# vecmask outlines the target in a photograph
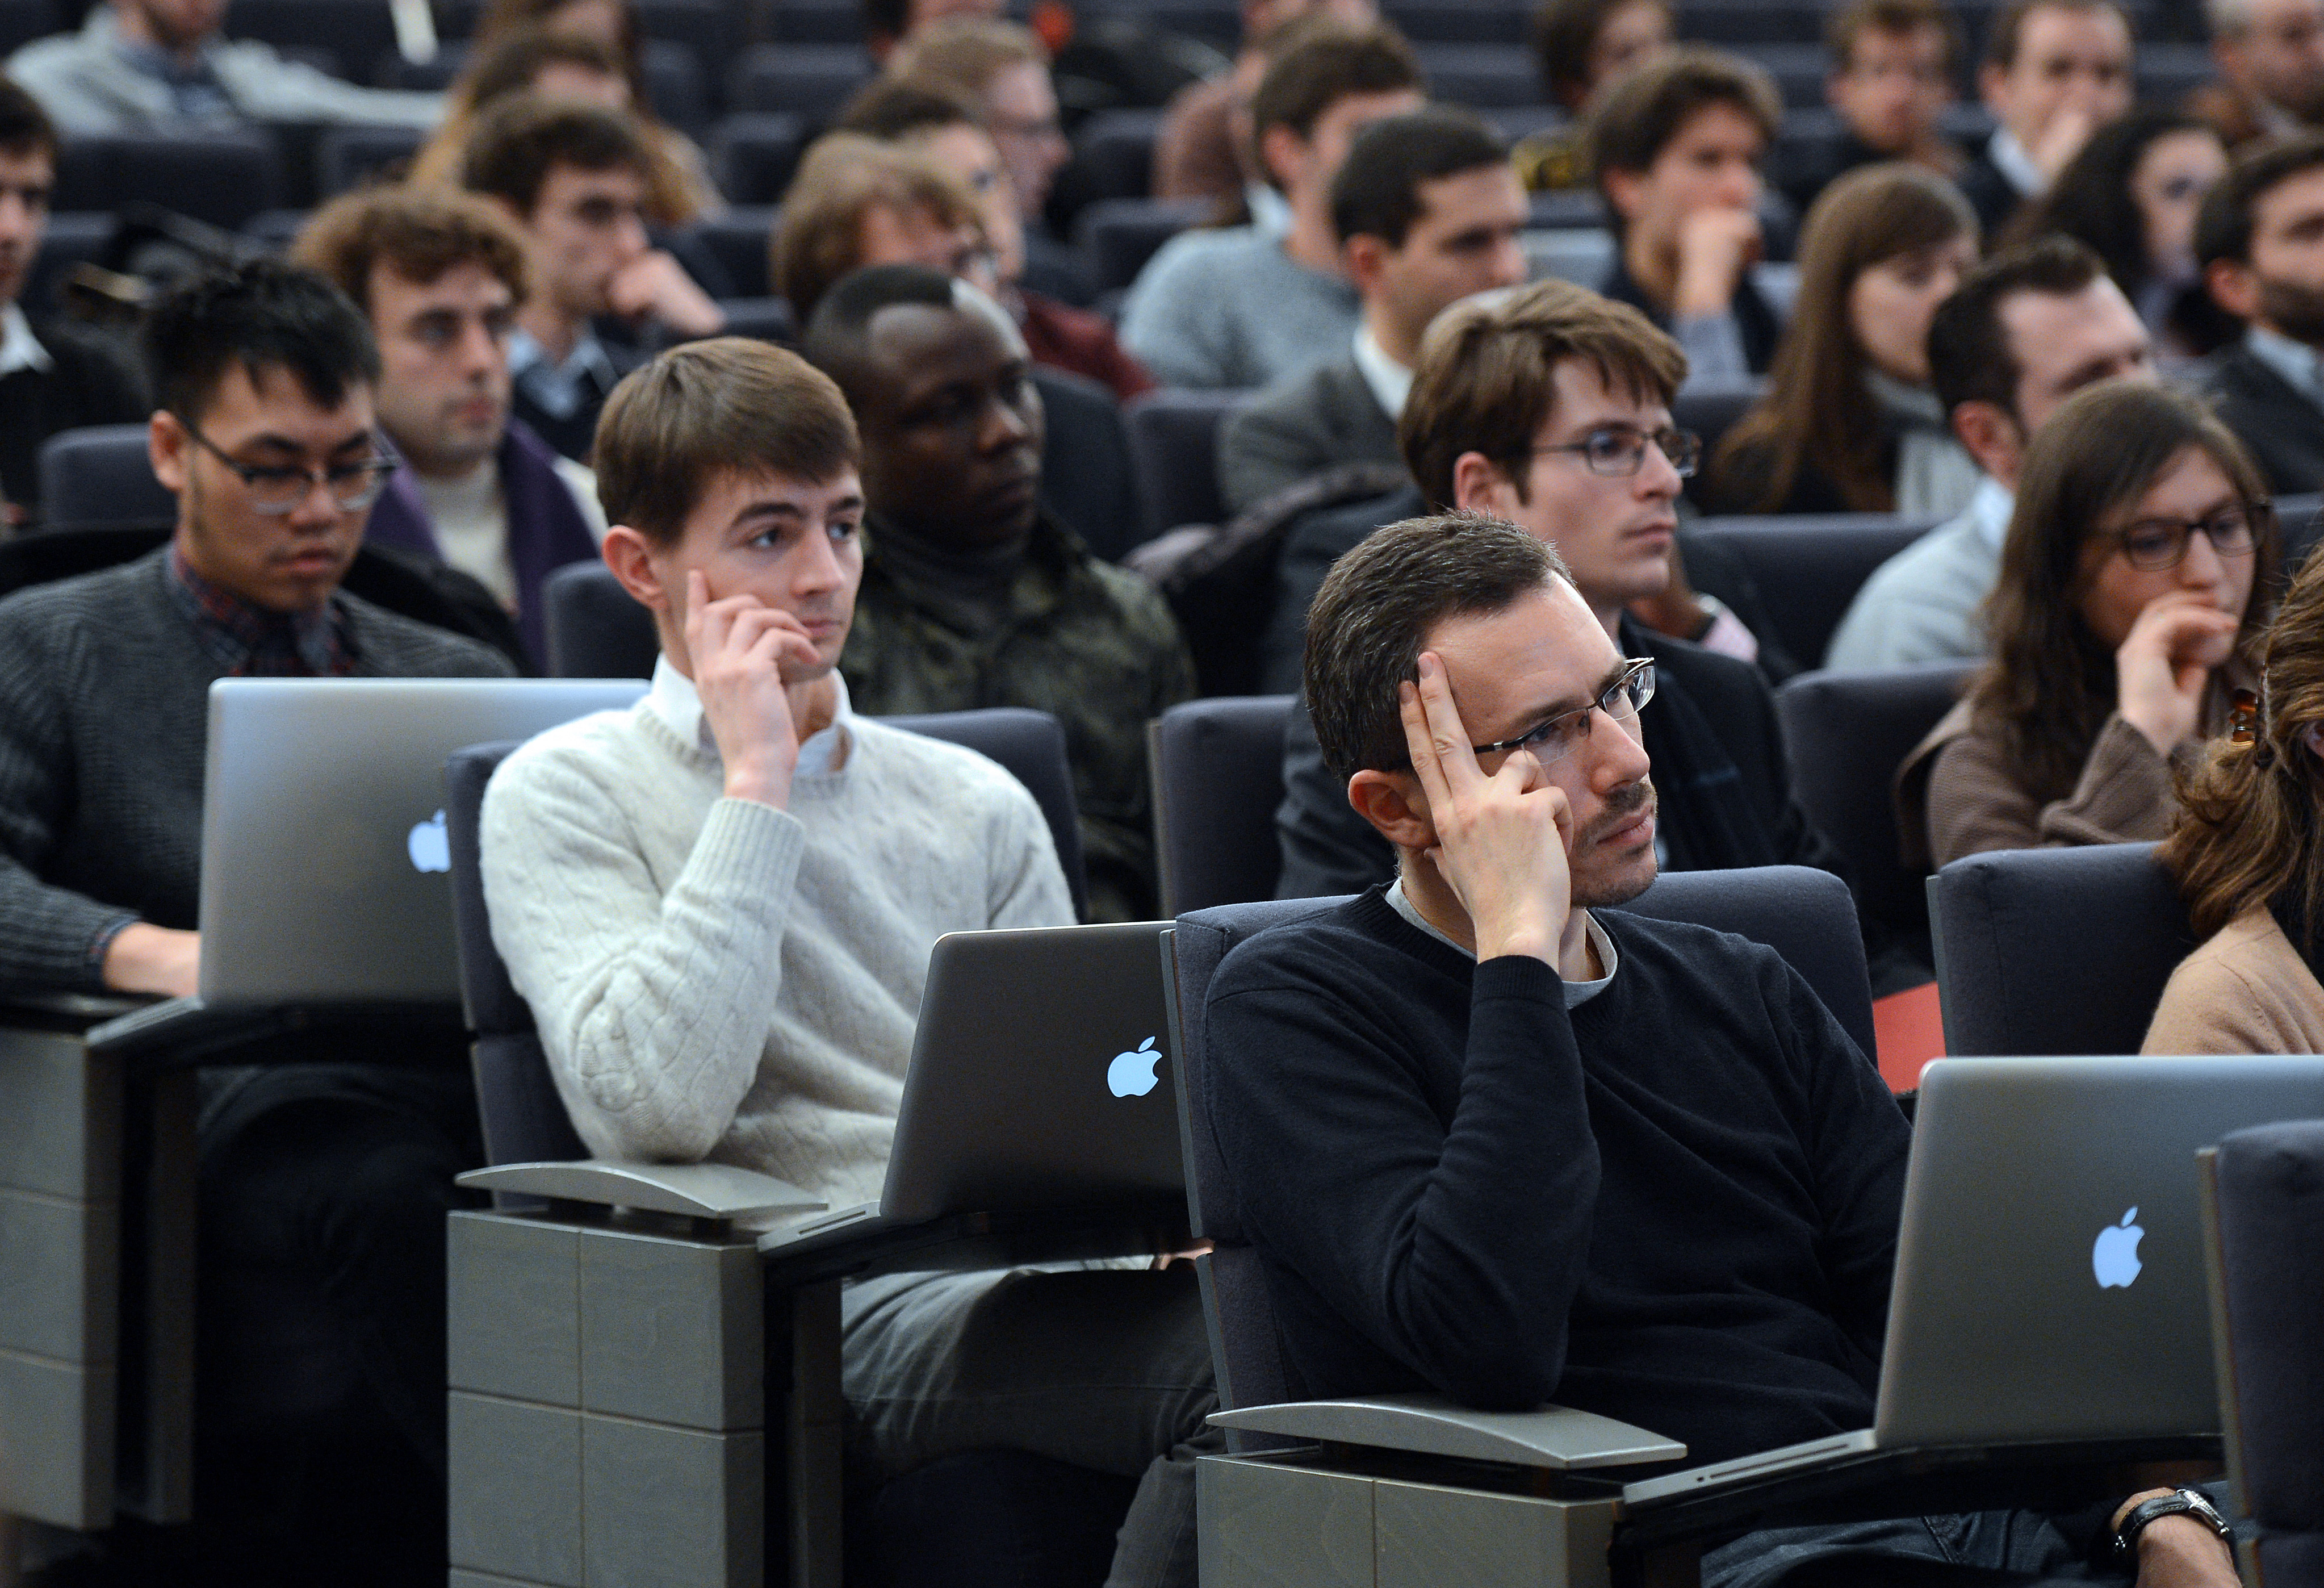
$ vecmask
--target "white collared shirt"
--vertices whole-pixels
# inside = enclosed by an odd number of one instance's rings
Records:
[[[2018,192],[2024,197],[2037,196],[2047,188],[2048,180],[2023,145],[2006,126],[1994,133],[1986,150],[1987,157]]]
[[[1618,955],[1609,936],[1594,918],[1583,912],[1588,938],[1604,969],[1603,976],[1589,982],[1564,982],[1565,1004],[1569,1011],[1593,998],[1609,987],[1618,968]],[[1400,918],[1434,940],[1473,960],[1475,956],[1426,920],[1404,891],[1400,877],[1391,883],[1385,895],[1386,900]]]
[[[46,373],[53,368],[53,358],[33,333],[20,306],[12,302],[0,310],[0,377],[26,370]]]
[[[694,744],[715,755],[717,748],[694,681],[675,667],[666,656],[658,658],[647,699],[649,708],[686,743]],[[831,723],[801,743],[793,777],[820,776],[830,772],[844,747],[844,726],[853,714],[844,679],[835,670],[828,676],[835,695]]]
[[[1392,421],[1399,419],[1415,378],[1415,372],[1385,354],[1367,325],[1360,323],[1353,340],[1352,357],[1376,402]]]
[[[1978,485],[1961,516],[1973,524],[1980,540],[1997,555],[2003,545],[2014,509],[2014,493],[2001,485],[1989,475],[1981,475]]]

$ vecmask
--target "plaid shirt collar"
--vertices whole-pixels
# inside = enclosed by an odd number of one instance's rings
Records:
[[[173,542],[168,557],[169,586],[173,600],[207,651],[234,677],[345,677],[353,669],[355,653],[343,605],[335,596],[315,611],[294,614],[277,613],[259,606],[208,580],[192,569]]]

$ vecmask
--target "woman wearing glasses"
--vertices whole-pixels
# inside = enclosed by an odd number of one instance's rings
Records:
[[[2175,877],[2201,944],[2174,972],[2146,1036],[2144,1052],[2167,1053],[2324,1053],[2324,984],[2317,974],[2324,937],[2324,561],[2311,558],[2296,578],[2260,646],[2258,688],[2236,697],[2227,737],[2215,743],[2205,763],[2183,786],[2178,820],[2157,856]]]
[[[2226,725],[2230,691],[2252,681],[2246,660],[2264,617],[2255,600],[2275,567],[2277,544],[2263,482],[2241,445],[2194,400],[2144,383],[2111,382],[2073,397],[2038,431],[2026,456],[1995,592],[1985,609],[1993,651],[1966,697],[1904,765],[1898,794],[1908,850],[1922,836],[1934,865],[1992,849],[2160,839],[2170,823],[2173,768]]]

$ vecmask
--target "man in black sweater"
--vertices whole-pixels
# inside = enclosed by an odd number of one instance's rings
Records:
[[[1559,551],[1612,644],[1657,661],[1658,690],[1639,721],[1662,772],[1661,859],[1674,870],[1798,863],[1838,871],[1840,862],[1794,801],[1770,690],[1751,663],[1646,629],[1627,608],[1667,595],[1681,472],[1693,448],[1669,429],[1668,404],[1687,366],[1677,346],[1637,312],[1571,284],[1553,281],[1451,308],[1430,330],[1398,434],[1416,489],[1379,506],[1417,514],[1424,502],[1484,512],[1519,524]],[[1277,821],[1285,862],[1277,892],[1289,898],[1358,891],[1392,874],[1393,850],[1349,804],[1345,779],[1330,771],[1305,713],[1296,713],[1286,739],[1286,798]],[[1386,518],[1341,515],[1298,527],[1285,552],[1270,660],[1299,642],[1308,603],[1329,566]]]
[[[1302,1398],[1432,1390],[1480,1408],[1527,1409],[1553,1399],[1681,1439],[1705,1463],[1871,1424],[1904,1177],[1908,1127],[1880,1078],[1802,978],[1769,949],[1712,930],[1618,911],[1655,880],[1657,808],[1638,713],[1655,688],[1653,662],[1622,657],[1554,553],[1515,524],[1462,513],[1389,526],[1341,561],[1318,595],[1305,683],[1323,750],[1353,804],[1399,854],[1397,880],[1325,913],[1262,934],[1229,954],[1206,1006],[1211,1118],[1274,1305],[1288,1379]],[[1742,1537],[1704,1556],[1709,1588],[1758,1584],[1816,1555],[1857,1555],[1850,1583],[1891,1581],[1900,1560],[2080,1577],[2081,1548],[2039,1516],[1988,1513],[1940,1526],[1891,1521]],[[2140,1565],[2186,1568],[2175,1582],[2232,1584],[2232,1564],[2215,1537],[2184,1517],[2170,1533],[2140,1535]]]
[[[197,991],[201,945],[197,915],[208,686],[224,676],[504,676],[512,669],[496,651],[388,612],[338,590],[393,458],[383,448],[371,402],[378,356],[362,314],[319,276],[269,263],[189,283],[155,307],[145,334],[159,402],[150,438],[156,473],[180,501],[172,543],[131,563],[19,591],[0,604],[0,983],[19,990],[184,995]],[[345,1046],[289,1056],[318,1060],[248,1072],[205,1071],[200,1132],[195,1500],[206,1583],[443,1583],[444,1565],[444,1223],[455,1174],[481,1159],[471,1082],[458,1044],[438,1039],[424,1053],[384,1029],[369,1044],[399,1063],[355,1063]]]

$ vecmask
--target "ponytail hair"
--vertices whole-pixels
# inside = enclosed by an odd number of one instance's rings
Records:
[[[2289,893],[2304,940],[2297,944],[2304,955],[2324,939],[2324,762],[2306,743],[2310,728],[2324,724],[2324,559],[2310,557],[2296,578],[2260,643],[2261,687],[2257,701],[2239,710],[2232,734],[2214,742],[2200,765],[2181,781],[2181,811],[2157,857],[2176,878],[2198,937],[2208,937],[2239,915]]]

